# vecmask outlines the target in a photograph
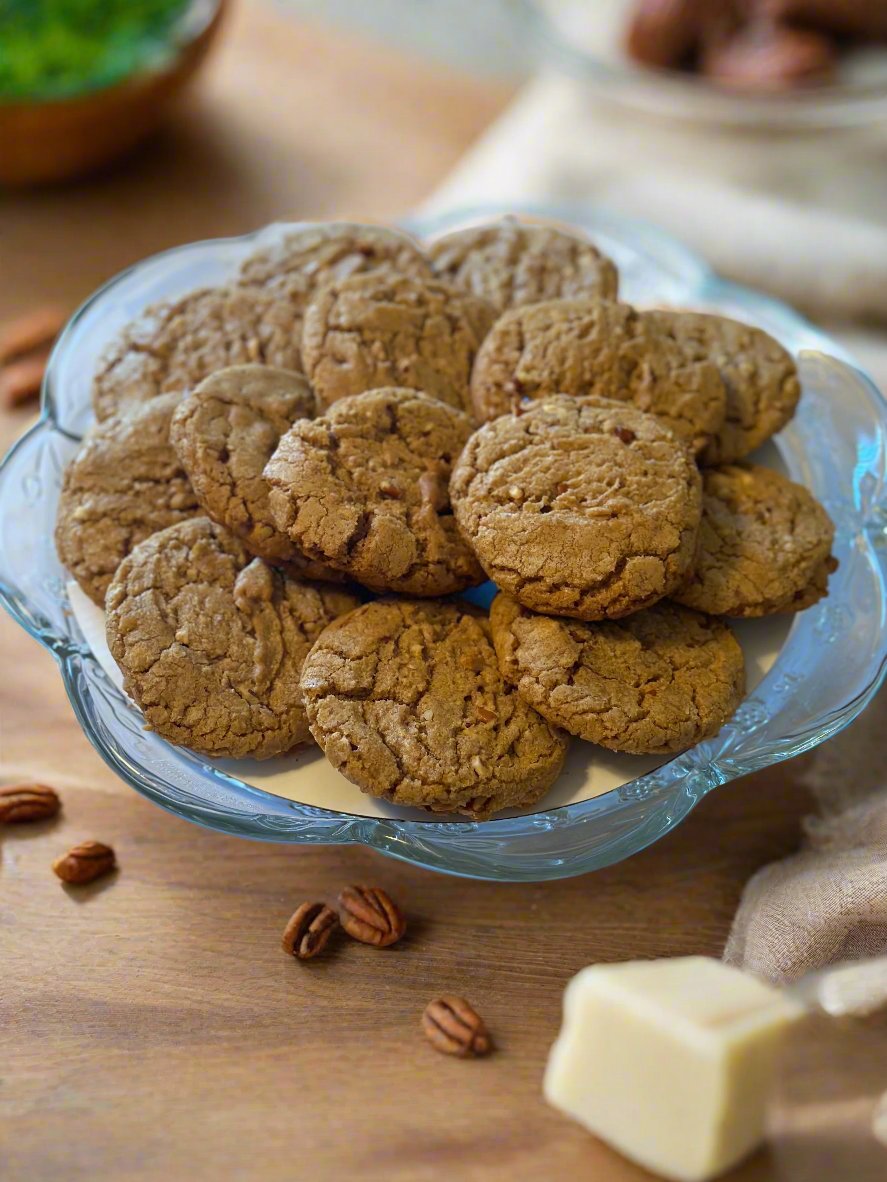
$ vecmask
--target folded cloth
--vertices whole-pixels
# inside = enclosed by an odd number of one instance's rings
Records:
[[[701,253],[718,271],[749,286],[766,289],[823,321],[868,321],[887,325],[887,205],[884,201],[887,135],[877,131],[790,134],[657,120],[596,100],[579,81],[546,72],[532,81],[461,162],[425,208],[430,211],[471,203],[528,200],[587,200],[660,225]]]
[[[885,725],[887,721],[887,697],[883,693],[851,727],[809,756],[805,780],[816,800],[820,814],[806,819],[804,846],[796,855],[763,868],[747,884],[724,953],[725,960],[776,982],[790,982],[815,969],[845,960],[887,953],[887,791],[883,779]]]

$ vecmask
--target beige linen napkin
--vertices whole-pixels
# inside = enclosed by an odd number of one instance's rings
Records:
[[[834,331],[854,356],[887,388],[887,127],[863,132],[780,134],[664,122],[632,114],[597,100],[576,80],[545,73],[531,82],[425,206],[428,212],[473,204],[555,200],[596,203],[659,224],[693,247],[725,275],[788,300]],[[726,959],[776,981],[793,981],[805,973],[845,959],[887,952],[887,789],[883,772],[887,750],[887,696],[882,695],[848,731],[806,758],[806,774],[820,812],[805,822],[804,846],[796,856],[763,869],[747,885],[726,950]]]

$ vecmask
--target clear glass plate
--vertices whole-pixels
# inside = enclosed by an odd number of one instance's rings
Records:
[[[773,667],[719,735],[647,774],[593,799],[525,815],[478,823],[372,817],[299,804],[237,779],[236,764],[213,765],[143,729],[141,716],[114,685],[86,643],[72,611],[52,539],[61,474],[76,451],[80,435],[91,419],[90,384],[97,357],[108,338],[152,301],[230,278],[244,255],[285,230],[280,225],[240,238],[192,244],[158,255],[124,272],[95,294],[72,319],[53,352],[46,380],[40,421],[11,450],[0,468],[0,598],[11,615],[56,657],[76,715],[91,742],[119,776],[152,800],[186,819],[244,837],[300,843],[358,842],[419,865],[455,874],[505,881],[533,881],[579,874],[627,857],[671,830],[714,786],[808,750],[846,726],[867,704],[883,679],[887,654],[885,615],[885,439],[887,408],[872,384],[829,339],[777,301],[722,281],[685,248],[650,227],[585,207],[526,207],[522,214],[576,224],[594,237],[619,265],[625,299],[641,304],[673,304],[722,312],[763,326],[799,356],[804,392],[798,417],[775,440],[782,464],[824,502],[837,525],[836,552],[840,562],[828,599],[796,617]],[[409,223],[412,232],[428,237],[502,212],[487,207]]]

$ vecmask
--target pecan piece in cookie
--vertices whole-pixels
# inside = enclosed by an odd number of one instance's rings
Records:
[[[589,622],[537,615],[501,593],[493,603],[490,622],[502,674],[541,715],[574,735],[619,752],[665,754],[683,750],[716,733],[740,703],[745,685],[743,651],[726,624],[666,601],[618,621]]]
[[[484,581],[483,572],[458,530],[449,505],[448,485],[451,468],[471,433],[471,424],[464,412],[409,389],[381,389],[338,401],[321,419],[297,422],[282,439],[264,473],[271,486],[270,503],[277,525],[300,551],[345,573],[370,588],[424,596],[444,595]]]
[[[649,606],[681,585],[694,559],[701,508],[701,480],[688,449],[656,418],[623,403],[561,396],[534,402],[521,415],[505,415],[484,426],[471,437],[453,473],[450,492],[458,524],[490,578],[528,608],[546,613],[588,619],[617,618]]]
[[[334,767],[367,793],[404,806],[416,806],[438,812],[459,812],[481,819],[507,807],[528,807],[540,799],[558,776],[566,753],[567,738],[528,706],[501,678],[486,616],[465,605],[436,601],[423,602],[389,599],[368,604],[328,627],[317,640],[303,666],[301,686],[312,733]]]
[[[297,580],[253,557],[233,534],[205,518],[196,518],[160,532],[139,545],[119,567],[106,597],[108,645],[123,673],[125,689],[143,710],[149,726],[170,741],[210,755],[263,758],[285,751],[310,737],[298,685],[302,662],[315,638],[333,619],[357,605],[356,597],[334,586]]]
[[[835,529],[827,513],[808,490],[767,467],[739,463],[705,470],[703,477],[703,509],[698,556],[691,578],[673,595],[677,601],[710,614],[749,617],[804,610],[826,595],[828,578],[838,565],[831,552]]]
[[[499,222],[453,232],[434,241],[428,249],[436,275],[464,291],[489,302],[500,312],[509,308],[551,299],[579,297],[616,298],[619,277],[614,264],[589,241],[551,226],[524,224],[512,218],[506,218]]]

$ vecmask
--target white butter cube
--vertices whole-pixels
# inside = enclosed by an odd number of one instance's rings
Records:
[[[766,1110],[782,1039],[790,1023],[804,1012],[799,1005],[750,975],[710,958],[691,957],[593,966],[580,972],[566,987],[563,1027],[550,1055],[544,1085],[547,1100],[642,1166],[678,1182],[705,1182],[731,1167],[760,1144],[764,1137]]]

